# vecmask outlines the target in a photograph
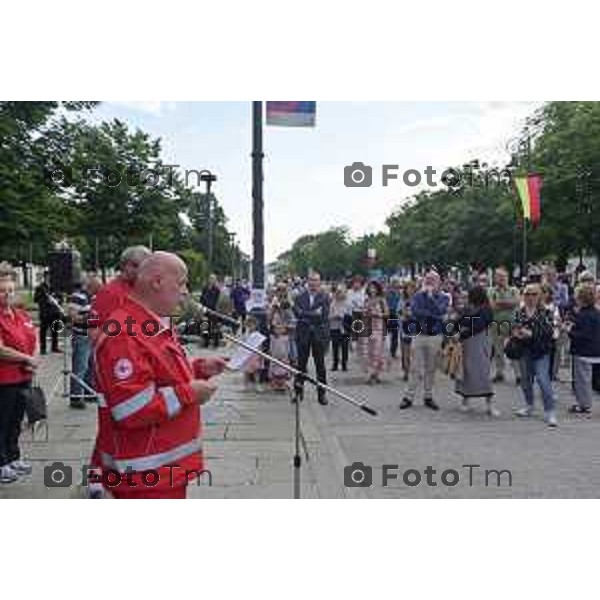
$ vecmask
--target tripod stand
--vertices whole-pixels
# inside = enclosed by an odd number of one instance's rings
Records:
[[[295,453],[293,458],[294,476],[294,499],[300,499],[301,472],[302,460],[300,449],[301,444],[307,463],[309,460],[309,455],[306,441],[301,429],[300,410],[300,403],[302,399],[300,388],[292,383],[288,383],[287,388],[294,406],[295,420],[294,434],[295,442]]]
[[[78,376],[74,374],[70,368],[69,362],[69,358],[72,357],[72,348],[71,350],[71,354],[69,354],[69,344],[67,343],[67,339],[73,339],[73,334],[67,337],[67,327],[63,322],[63,328],[61,332],[63,334],[63,366],[61,374],[61,377],[58,378],[51,391],[50,398],[54,397],[62,381],[63,388],[62,397],[67,398],[71,396],[70,391],[70,385],[71,381],[75,381],[81,388],[87,392],[89,397],[97,398],[97,392]],[[51,326],[54,327],[54,322]]]

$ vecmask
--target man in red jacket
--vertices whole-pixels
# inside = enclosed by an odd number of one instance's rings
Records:
[[[187,270],[183,261],[173,254],[157,252],[146,258],[140,267],[132,292],[126,297],[122,306],[109,315],[110,327],[103,327],[96,344],[96,369],[99,398],[99,416],[96,453],[101,465],[104,484],[115,498],[185,498],[188,481],[198,478],[203,469],[200,408],[214,393],[216,385],[210,378],[221,373],[227,364],[221,358],[197,359],[190,364],[165,317],[172,315],[187,291]]]
[[[122,305],[129,294],[133,289],[139,268],[142,262],[153,253],[145,246],[133,246],[124,250],[120,257],[119,270],[119,275],[99,289],[92,302],[90,313],[90,321],[99,327],[101,326],[111,313]]]

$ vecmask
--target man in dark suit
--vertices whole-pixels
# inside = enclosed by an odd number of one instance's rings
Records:
[[[329,314],[330,304],[328,295],[321,291],[321,282],[319,273],[314,272],[309,275],[307,290],[303,291],[296,297],[293,310],[297,319],[296,336],[298,351],[298,369],[306,374],[307,365],[310,354],[312,354],[319,382],[326,383],[325,353],[329,339]],[[318,388],[318,400],[321,405],[327,405],[325,390]],[[304,379],[298,376],[295,385],[297,390],[302,394]]]
[[[216,312],[221,292],[217,282],[217,276],[214,274],[210,274],[207,285],[203,289],[200,300],[202,305]],[[220,336],[220,323],[218,319],[212,316],[208,316],[208,330],[204,332],[203,336],[204,340],[204,347],[208,349],[211,337],[215,348],[219,347]]]

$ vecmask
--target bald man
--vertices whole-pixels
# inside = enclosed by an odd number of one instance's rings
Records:
[[[173,253],[157,252],[145,259],[139,268],[134,286],[119,308],[110,314],[103,324],[96,345],[96,370],[99,398],[99,421],[94,462],[102,468],[102,483],[114,498],[185,498],[188,481],[201,478],[203,471],[200,406],[209,400],[217,386],[210,378],[222,372],[226,364],[223,359],[197,359],[190,364],[167,321],[187,293],[187,269],[185,263]]]
[[[109,314],[121,306],[125,299],[132,290],[135,283],[139,268],[143,261],[152,254],[151,250],[144,246],[133,246],[125,249],[121,255],[119,265],[119,274],[107,284],[103,286],[98,290],[92,303],[90,313],[91,319],[97,327],[101,327]]]

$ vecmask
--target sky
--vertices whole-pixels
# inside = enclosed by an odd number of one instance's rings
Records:
[[[346,224],[354,237],[385,229],[385,219],[415,192],[426,187],[424,174],[422,186],[410,187],[402,183],[402,174],[410,168],[423,172],[428,165],[437,170],[434,180],[442,187],[440,175],[445,168],[462,164],[476,158],[500,167],[508,161],[507,142],[517,134],[525,119],[541,103],[536,102],[317,102],[316,127],[298,128],[265,126],[263,137],[264,154],[265,257],[268,263],[288,249],[299,236]],[[94,121],[120,118],[133,129],[139,128],[161,139],[165,163],[181,165],[178,169],[210,169],[218,178],[212,190],[223,207],[242,250],[251,256],[252,242],[251,152],[251,102],[128,102],[102,102],[92,115]],[[345,187],[343,168],[358,161],[372,167],[372,187]],[[382,164],[398,165],[398,179],[382,186]]]

